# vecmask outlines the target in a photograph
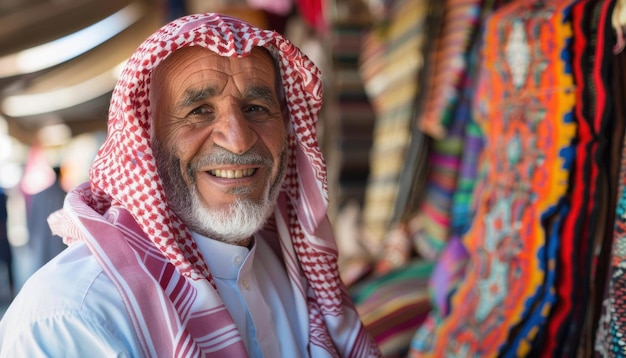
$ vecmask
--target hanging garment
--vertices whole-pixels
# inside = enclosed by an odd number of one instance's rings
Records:
[[[607,17],[610,1],[578,1],[572,8],[573,41],[571,62],[576,86],[576,100],[575,117],[577,125],[577,136],[575,160],[571,176],[569,212],[564,221],[560,242],[558,261],[558,279],[556,287],[558,304],[552,310],[542,345],[536,345],[534,352],[541,352],[548,356],[571,356],[584,351],[583,356],[589,356],[593,339],[592,331],[595,324],[594,301],[598,300],[594,292],[602,293],[603,280],[597,262],[597,246],[604,241],[613,216],[614,200],[608,200],[616,196],[614,192],[616,185],[609,181],[609,167],[611,155],[611,138],[614,128],[608,105],[608,72],[611,50],[607,41]]]
[[[452,136],[434,142],[432,152],[429,156],[428,161],[429,172],[423,201],[416,216],[413,220],[416,230],[412,234],[416,249],[424,258],[436,260],[443,249],[450,235],[451,220],[450,213],[453,195],[456,188],[458,173],[460,166],[463,147],[463,139],[459,134],[461,128]]]
[[[452,121],[455,108],[461,95],[464,75],[467,69],[467,60],[466,56],[473,41],[480,24],[481,8],[483,4],[483,0],[445,0],[444,5],[445,9],[440,29],[436,37],[434,49],[429,55],[430,70],[427,77],[425,86],[426,96],[423,106],[423,112],[418,119],[418,127],[425,133],[435,138],[440,139],[444,137]]]
[[[437,239],[432,233],[436,231],[426,229],[414,235],[415,246],[421,255],[427,256],[430,251],[435,253],[436,264],[429,283],[433,308],[425,322],[417,330],[411,344],[414,352],[428,350],[432,343],[434,328],[450,311],[450,299],[461,283],[465,274],[468,258],[468,254],[460,238],[468,231],[474,216],[472,205],[473,193],[478,173],[478,167],[480,154],[483,148],[483,136],[479,126],[474,121],[471,104],[474,91],[478,55],[481,48],[480,41],[475,41],[467,55],[468,61],[468,70],[463,82],[464,86],[461,98],[455,112],[453,121],[447,134],[452,140],[462,140],[462,152],[458,154],[460,161],[455,186],[449,202],[439,200],[439,205],[445,203],[449,204],[447,215],[449,219],[446,235]],[[421,221],[431,220],[428,210],[416,217]],[[445,245],[442,250],[437,250],[437,243]],[[424,203],[429,203],[428,192]],[[486,7],[484,11],[492,11]],[[434,186],[436,193],[438,186]]]
[[[473,83],[467,72],[462,79],[462,97],[455,106],[451,126],[445,137],[433,142],[423,143],[429,137],[414,128],[399,184],[400,195],[396,199],[394,217],[399,223],[386,233],[384,253],[377,262],[375,273],[386,275],[369,279],[351,290],[366,325],[381,347],[384,354],[392,354],[408,351],[411,339],[417,329],[423,325],[426,314],[432,315],[434,310],[438,316],[448,311],[448,303],[450,295],[462,280],[467,259],[467,253],[458,236],[453,238],[455,228],[466,231],[465,224],[472,219],[459,216],[470,216],[469,203],[476,175],[477,158],[482,148],[482,136],[471,118],[470,105]],[[438,23],[442,20],[432,12],[443,12],[443,2],[430,10],[430,24]],[[371,294],[360,288],[368,284],[387,294]],[[422,271],[416,271],[414,267],[422,267],[431,265],[430,276],[426,281]],[[473,65],[479,46],[473,46],[471,52],[465,55]],[[463,189],[456,197],[456,187],[459,179],[463,179]],[[451,214],[453,204],[463,209],[457,210],[457,218]],[[423,199],[418,191],[418,187],[425,191]],[[412,256],[416,251],[419,256],[409,262]],[[414,291],[407,291],[405,287],[412,287]],[[428,183],[424,189],[424,180]]]
[[[376,50],[376,55],[362,58],[361,70],[366,92],[370,98],[377,115],[373,136],[373,143],[370,154],[370,168],[364,205],[364,227],[374,239],[371,240],[380,244],[389,228],[391,215],[398,191],[398,180],[409,144],[416,97],[419,90],[417,79],[422,68],[423,60],[422,50],[426,39],[425,30],[428,1],[399,0],[392,2],[388,27],[384,26],[372,32],[364,45],[379,49],[383,46],[384,51]]]
[[[417,252],[422,257],[433,260],[437,259],[451,236],[459,236],[465,232],[472,215],[469,207],[477,171],[478,163],[478,157],[482,149],[482,134],[477,129],[471,113],[471,98],[475,81],[468,66],[468,70],[463,73],[461,81],[461,94],[451,113],[451,122],[445,138],[434,140],[428,159],[428,174],[423,201],[411,220],[409,226],[409,231]],[[473,61],[469,58],[475,58],[479,49],[478,45],[474,45],[464,56],[468,59],[468,64],[472,67]]]
[[[400,180],[394,213],[393,222],[399,221],[407,226],[407,230],[415,245],[417,253],[425,258],[433,260],[441,253],[450,235],[452,198],[456,188],[461,161],[461,156],[465,150],[464,133],[468,116],[459,117],[459,112],[467,109],[462,101],[467,82],[470,49],[475,42],[483,5],[482,1],[470,0],[449,0],[441,3],[431,4],[429,14],[429,29],[432,36],[425,50],[427,54],[423,79],[425,86],[420,91],[416,109],[416,121],[407,155],[404,162]],[[425,136],[435,137],[428,149],[419,147]],[[436,133],[432,131],[435,119],[438,126],[444,119],[447,128]],[[416,170],[423,167],[427,170],[423,174]],[[422,158],[412,153],[419,150]],[[426,176],[425,183],[421,175]]]
[[[601,316],[598,323],[597,334],[595,338],[595,353],[605,357],[620,357],[626,355],[626,314],[624,303],[626,299],[626,276],[624,270],[626,259],[626,253],[624,249],[626,240],[626,148],[623,128],[626,121],[626,108],[625,104],[626,92],[626,53],[623,51],[612,58],[612,70],[609,77],[612,82],[610,97],[614,106],[613,118],[617,121],[616,126],[622,137],[620,141],[622,145],[621,156],[615,156],[620,159],[619,182],[614,224],[612,232],[612,248],[607,275],[607,284],[606,291],[601,304]],[[607,43],[610,48],[613,44]]]
[[[385,357],[395,357],[403,356],[408,349],[410,340],[416,330],[424,321],[432,307],[432,302],[428,288],[429,280],[433,271],[434,263],[430,261],[421,260],[411,262],[400,269],[392,271],[385,275],[368,279],[357,284],[350,288],[350,292],[357,307],[358,312],[368,331],[374,338]]]
[[[568,16],[572,0],[563,0],[529,5],[525,0],[504,5],[485,22],[482,63],[475,98],[474,112],[485,137],[485,147],[481,156],[481,174],[476,185],[476,219],[462,240],[470,255],[465,277],[452,300],[450,314],[434,327],[431,344],[419,345],[412,353],[419,356],[494,356],[499,354],[526,355],[547,320],[547,315],[555,302],[554,287],[556,278],[555,263],[562,220],[567,212],[566,197],[572,160],[572,142],[575,137],[576,126],[573,120],[574,92],[573,80],[568,63],[567,47],[572,34]]]

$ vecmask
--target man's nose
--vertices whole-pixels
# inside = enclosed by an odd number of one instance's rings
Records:
[[[213,139],[214,143],[236,154],[242,154],[247,152],[256,142],[258,138],[257,134],[254,130],[241,109],[235,106],[231,106],[225,110],[217,121],[216,126],[213,131]]]

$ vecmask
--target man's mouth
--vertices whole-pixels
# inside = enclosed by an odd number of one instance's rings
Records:
[[[254,167],[249,169],[233,170],[221,170],[223,169],[209,170],[208,173],[216,177],[232,179],[233,178],[240,178],[252,176],[256,170]]]

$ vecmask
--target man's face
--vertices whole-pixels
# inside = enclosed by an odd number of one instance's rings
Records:
[[[206,49],[194,46],[176,51],[157,67],[151,78],[150,99],[153,115],[152,146],[169,205],[190,229],[204,235],[230,243],[245,245],[252,234],[262,226],[272,211],[284,176],[286,155],[286,130],[276,89],[276,75],[273,60],[265,50],[256,47],[247,58],[222,57]]]

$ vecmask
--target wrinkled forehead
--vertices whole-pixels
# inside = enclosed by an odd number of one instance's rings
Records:
[[[252,62],[248,62],[248,66],[254,67],[256,72],[262,68],[266,68],[269,73],[273,74],[274,78],[273,80],[276,97],[283,110],[284,120],[287,122],[289,118],[285,95],[286,90],[283,86],[281,78],[281,71],[278,57],[278,53],[273,47],[269,48],[262,46],[256,46],[250,49],[249,53],[239,56],[225,56],[203,46],[193,45],[188,46],[183,46],[163,57],[154,65],[149,73],[149,78],[144,89],[148,94],[150,106],[149,111],[151,112],[148,120],[151,124],[154,119],[154,111],[159,91],[168,82],[167,78],[174,73],[180,73],[192,67],[195,61],[204,61],[200,66],[206,66],[206,68],[218,68],[220,62],[219,58],[250,58]]]
[[[257,46],[252,48],[248,53],[238,56],[227,56],[216,52],[202,46],[192,45],[179,48],[165,56],[153,66],[149,72],[150,84],[154,84],[154,78],[160,78],[163,73],[180,72],[191,69],[196,68],[221,71],[231,75],[238,71],[250,69],[252,74],[257,73],[261,71],[273,74],[277,83],[280,83],[280,68],[279,61],[271,51],[264,47]]]
[[[269,69],[274,75],[275,90],[278,98],[282,102],[284,98],[285,89],[281,79],[281,72],[278,52],[270,44],[270,48],[262,46],[255,46],[246,54],[239,56],[225,56],[202,46],[192,45],[180,48],[170,53],[155,64],[150,71],[150,79],[148,82],[149,86],[146,90],[150,91],[150,87],[156,83],[156,79],[166,66],[169,68],[174,67],[175,62],[182,58],[190,59],[194,58],[198,59],[203,57],[208,58],[212,57],[217,58],[221,57],[226,58],[247,58],[254,54],[258,57],[253,58],[254,64],[260,66],[264,66],[268,63],[272,63]],[[270,61],[266,62],[262,59],[260,61],[258,56],[264,57]],[[213,67],[211,64],[209,67]]]

